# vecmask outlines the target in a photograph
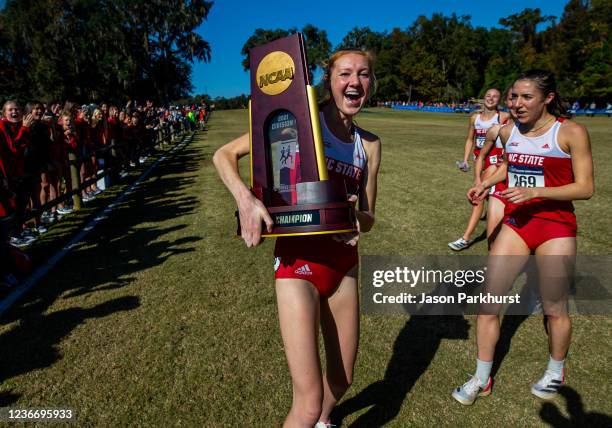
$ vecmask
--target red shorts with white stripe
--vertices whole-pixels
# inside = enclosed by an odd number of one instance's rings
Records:
[[[517,233],[531,250],[535,251],[539,246],[552,239],[567,237],[576,237],[577,229],[576,224],[564,223],[537,217],[514,215],[505,215],[502,223],[509,227]]]
[[[484,159],[483,171],[493,165],[499,165],[502,163],[502,159],[501,150],[498,149],[494,147],[487,155]]]
[[[333,294],[346,274],[358,263],[358,248],[334,240],[329,236],[317,237],[286,237],[277,239],[275,250],[275,279],[301,279],[311,282],[322,297],[327,297]]]
[[[508,200],[502,196],[501,193],[508,188],[505,181],[503,181],[491,187],[489,195],[498,199],[505,204]]]

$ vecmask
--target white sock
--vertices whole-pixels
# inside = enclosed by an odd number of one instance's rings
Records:
[[[481,386],[484,387],[488,382],[488,381],[492,367],[493,361],[484,361],[477,359],[477,367],[475,376],[479,378],[481,382]]]
[[[559,361],[554,359],[550,355],[548,364],[546,372],[547,371],[553,373],[559,377],[562,377],[563,373],[564,363],[564,359]]]

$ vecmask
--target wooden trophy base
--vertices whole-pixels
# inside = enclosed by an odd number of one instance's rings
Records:
[[[346,190],[344,183],[333,180],[300,183],[296,184],[297,204],[288,206],[271,206],[267,208],[274,222],[273,230],[269,233],[265,231],[265,224],[262,228],[262,236],[267,237],[316,235],[345,233],[357,231],[356,216],[353,205],[348,202]],[[262,189],[254,189],[254,194],[263,193],[267,193]],[[240,224],[238,224],[238,233],[240,236]]]

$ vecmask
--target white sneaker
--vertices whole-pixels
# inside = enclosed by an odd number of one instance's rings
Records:
[[[484,388],[482,386],[482,382],[478,377],[472,376],[469,380],[460,387],[458,387],[453,391],[452,396],[454,398],[460,403],[464,405],[472,405],[477,397],[487,396],[491,394],[492,388],[492,379],[490,376]]]
[[[319,421],[315,426],[314,428],[333,428],[337,426],[330,423],[326,423]]]
[[[69,214],[73,212],[73,209],[68,207],[61,207],[56,209],[57,213],[61,215],[65,215]]]
[[[532,394],[542,399],[546,400],[550,400],[554,398],[558,393],[558,389],[565,384],[565,370],[563,369],[560,376],[547,370],[542,377],[537,383],[532,386],[531,391]]]
[[[456,251],[460,251],[465,249],[469,247],[473,242],[472,240],[467,241],[461,237],[460,238],[452,242],[448,243],[448,245],[452,250]]]

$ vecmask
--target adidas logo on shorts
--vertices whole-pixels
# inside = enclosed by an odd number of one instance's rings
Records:
[[[301,267],[295,270],[294,272],[295,274],[304,275],[308,276],[313,274],[308,264],[306,264]]]

